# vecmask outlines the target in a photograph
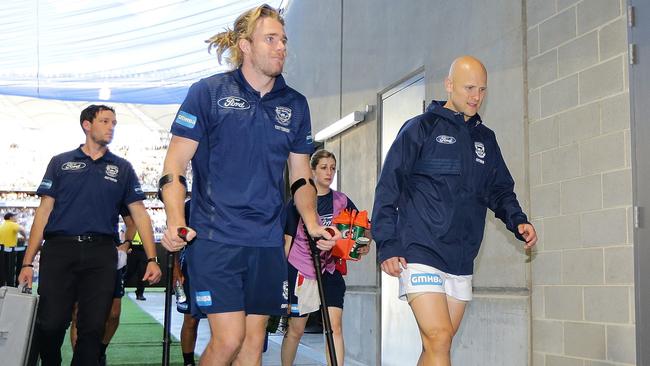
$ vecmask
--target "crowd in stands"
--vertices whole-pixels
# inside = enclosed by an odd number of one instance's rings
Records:
[[[39,185],[51,156],[64,151],[59,145],[52,151],[52,146],[45,145],[29,141],[28,136],[17,136],[12,137],[8,142],[0,140],[0,149],[3,157],[0,161],[0,169],[3,173],[0,177],[0,191],[34,191]],[[133,143],[134,137],[126,138],[120,141],[117,137],[110,148],[113,153],[130,161],[139,177],[144,192],[156,192],[158,179],[161,175],[163,163],[170,137],[169,132],[164,130],[154,131],[144,129],[135,136],[137,143]],[[71,149],[75,147],[76,142],[71,144],[66,148]],[[0,201],[0,206],[4,201],[4,197]]]
[[[32,223],[35,208],[39,205],[40,199],[34,192],[41,180],[48,161],[33,164],[41,158],[32,154],[28,145],[12,143],[4,157],[11,155],[11,159],[0,160],[0,169],[7,173],[0,177],[0,213],[13,212],[17,214],[19,224],[29,231]],[[150,193],[144,203],[148,210],[154,226],[154,232],[157,242],[162,236],[165,223],[165,216],[162,203],[156,198],[157,184],[158,180],[161,175],[163,162],[169,140],[169,133],[161,130],[157,135],[151,136],[142,140],[151,142],[136,146],[116,144],[110,148],[114,153],[125,158],[130,161],[139,177],[143,190]],[[19,168],[32,165],[32,170]],[[191,173],[187,174],[191,185]],[[34,166],[42,166],[42,169],[35,169]]]
[[[33,193],[27,192],[0,192],[0,218],[6,213],[11,212],[16,214],[17,221],[28,233],[31,227],[35,210],[38,205],[40,200],[38,196]],[[144,202],[152,221],[154,231],[154,235],[157,242],[161,239],[164,231],[166,218],[162,203],[156,198],[154,194],[148,194],[147,198]],[[120,229],[122,229],[124,224],[120,218]]]
[[[5,196],[16,196],[16,193],[8,193],[4,192],[0,194],[0,220],[8,212],[14,213],[18,224],[22,227],[28,232],[31,227],[32,222],[35,208],[29,207],[3,207],[2,202],[5,202]],[[18,195],[28,195],[22,192]]]

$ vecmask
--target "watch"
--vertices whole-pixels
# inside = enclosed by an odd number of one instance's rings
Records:
[[[150,262],[156,262],[154,263],[159,264],[158,257],[156,256],[157,257],[152,257],[147,259],[148,264]]]

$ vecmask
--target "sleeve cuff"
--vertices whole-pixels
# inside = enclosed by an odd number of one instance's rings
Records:
[[[378,264],[380,264],[387,259],[394,257],[403,257],[404,255],[403,251],[401,246],[397,240],[389,240],[391,241],[386,241],[380,245],[379,243],[377,246],[378,250],[377,251],[377,258]]]
[[[520,218],[513,220],[513,229],[512,231],[517,239],[521,241],[525,241],[525,239],[518,231],[518,226],[522,224],[530,224],[530,223],[525,216],[522,218]]]

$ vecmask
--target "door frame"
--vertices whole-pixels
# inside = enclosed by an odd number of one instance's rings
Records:
[[[650,137],[650,127],[646,116],[650,115],[650,107],[647,102],[650,97],[650,62],[645,60],[650,60],[650,24],[647,20],[650,16],[650,2],[638,0],[626,0],[627,10],[633,7],[634,12],[633,21],[628,20],[628,41],[630,46],[628,50],[634,53],[635,62],[628,64],[630,117],[633,212],[634,281],[635,305],[636,359],[637,365],[650,365],[650,350],[647,346],[647,339],[650,339],[650,228],[645,216],[650,207],[650,161],[646,158],[650,153],[650,147],[647,143]]]
[[[426,100],[426,88],[425,67],[421,66],[406,75],[402,78],[390,84],[385,88],[381,90],[377,93],[377,160],[376,182],[378,182],[383,162],[382,156],[384,118],[383,111],[383,100],[419,81],[424,79],[425,87],[425,98],[423,104]],[[378,353],[378,364],[382,365],[382,340],[383,336],[382,325],[382,274],[381,267],[377,265],[376,278],[376,282],[378,285],[378,296],[376,298],[376,308],[378,309],[377,332],[378,336],[376,340]]]

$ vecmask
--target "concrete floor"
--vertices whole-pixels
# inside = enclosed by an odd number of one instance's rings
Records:
[[[326,365],[324,350],[324,338],[322,334],[305,334],[302,339],[299,347],[294,365],[301,366],[317,366]],[[160,292],[145,292],[146,301],[137,301],[133,292],[127,294],[138,306],[149,314],[160,323],[163,324],[164,302],[164,293]],[[280,358],[280,353],[282,338],[282,334],[269,335],[269,343],[267,351],[263,355],[263,365],[270,366],[281,365]],[[210,331],[207,321],[203,320],[199,324],[198,336],[195,352],[198,356],[203,352],[210,336]],[[180,339],[180,331],[182,324],[183,315],[176,311],[175,302],[173,304],[171,332],[176,339]]]

